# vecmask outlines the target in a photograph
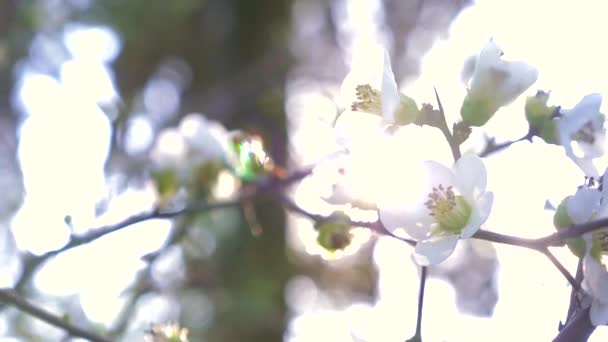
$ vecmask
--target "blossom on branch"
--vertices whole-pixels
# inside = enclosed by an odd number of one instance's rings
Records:
[[[420,198],[413,205],[400,208],[386,207],[379,207],[380,219],[387,229],[396,234],[403,230],[411,237],[418,241],[415,248],[414,257],[417,263],[424,266],[442,262],[452,253],[459,239],[472,237],[487,219],[490,213],[493,201],[493,193],[486,190],[487,177],[485,167],[481,159],[475,155],[467,154],[460,158],[451,169],[433,161],[424,162],[428,173],[428,183]]]
[[[341,86],[341,96],[346,110],[337,118],[336,126],[343,120],[349,120],[352,115],[363,114],[371,116],[370,120],[375,121],[375,125],[367,128],[395,125],[405,125],[415,121],[419,113],[418,107],[413,99],[399,92],[395,77],[392,70],[390,58],[388,52],[383,48],[377,46],[369,48],[370,52],[363,56],[357,56],[360,60],[355,59],[352,70],[346,76]]]
[[[594,93],[586,96],[574,107],[569,110],[559,110],[562,117],[558,120],[557,127],[559,143],[563,146],[568,157],[570,158],[582,169],[586,176],[597,178],[599,177],[597,169],[594,165],[592,159],[603,156],[605,152],[606,132],[604,125],[605,117],[600,111],[602,99],[600,94]],[[576,146],[572,146],[574,142]]]
[[[584,234],[582,238],[568,239],[567,244],[574,254],[583,259],[583,288],[590,296],[591,300],[590,317],[593,325],[608,325],[608,271],[602,260],[604,256],[608,254],[608,230],[602,229]],[[602,190],[585,187],[579,189],[575,195],[567,197],[559,206],[554,218],[554,223],[559,230],[575,224],[583,224],[608,216],[608,187],[604,186]],[[604,174],[604,179],[608,179],[608,168]]]
[[[463,70],[463,79],[469,83],[468,91],[461,108],[461,115],[464,122],[470,126],[483,126],[496,112],[499,108],[512,102],[532,85],[538,79],[538,71],[532,66],[522,61],[508,61],[502,60],[503,50],[491,39],[486,44],[475,59],[473,67]]]

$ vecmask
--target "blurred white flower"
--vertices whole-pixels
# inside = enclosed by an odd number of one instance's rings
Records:
[[[467,154],[457,161],[451,169],[432,161],[428,161],[424,164],[428,170],[428,183],[422,197],[413,205],[405,208],[379,207],[380,218],[386,228],[398,235],[401,228],[411,237],[418,240],[414,254],[415,261],[421,265],[437,264],[446,259],[453,251],[459,239],[472,237],[489,216],[493,200],[493,193],[486,191],[487,176],[485,167],[481,159],[474,155]]]
[[[466,61],[462,76],[464,81],[469,83],[468,93],[461,108],[461,114],[464,122],[472,126],[482,126],[490,119],[499,108],[512,102],[532,85],[538,79],[538,71],[532,66],[522,61],[508,61],[502,60],[503,50],[491,39],[486,44],[475,59]]]
[[[599,175],[597,169],[593,163],[593,159],[603,156],[605,152],[606,130],[604,126],[605,116],[600,113],[600,109],[602,98],[600,94],[594,93],[586,96],[573,108],[569,110],[560,110],[562,116],[558,121],[557,128],[560,145],[564,146],[566,154],[570,158],[582,169],[586,176],[597,178]],[[577,150],[576,152],[572,142],[576,143]]]

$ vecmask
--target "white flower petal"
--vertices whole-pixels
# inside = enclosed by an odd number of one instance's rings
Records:
[[[391,66],[390,58],[388,52],[384,50],[384,65],[382,79],[381,99],[383,116],[385,123],[390,124],[394,123],[394,114],[399,104],[400,98],[399,92]]]
[[[486,192],[478,198],[474,204],[472,213],[469,222],[463,229],[460,234],[461,238],[470,238],[479,230],[481,225],[486,221],[489,216],[493,202],[493,192]]]
[[[454,185],[454,177],[453,173],[450,169],[439,163],[434,161],[425,161],[424,164],[425,169],[428,171],[428,175],[430,182],[430,187],[435,187],[441,184],[445,187]]]
[[[337,144],[342,147],[348,148],[359,141],[359,142],[367,140],[371,134],[376,134],[380,130],[382,118],[375,115],[353,111],[344,111],[338,118],[334,127],[334,137]]]
[[[470,92],[480,93],[490,97],[497,108],[505,105],[511,102],[520,95],[534,83],[538,77],[538,72],[536,68],[524,62],[517,62],[505,61],[501,59],[502,51],[500,47],[491,39],[482,49],[476,61],[475,68],[471,79],[470,88]]]
[[[486,169],[481,158],[472,154],[465,154],[456,162],[452,168],[454,175],[456,186],[458,189],[466,198],[471,199],[475,197],[476,195],[485,191],[487,183],[487,176]]]
[[[608,270],[596,260],[592,256],[587,255],[584,259],[584,280],[591,293],[593,297],[603,303],[608,304]]]
[[[568,214],[573,223],[578,224],[586,223],[592,218],[594,214],[597,214],[600,208],[600,203],[601,193],[595,189],[582,188],[577,191],[575,195],[570,197],[566,201],[566,206]]]
[[[497,88],[495,101],[503,106],[509,104],[536,82],[538,78],[538,72],[536,68],[524,62],[503,62],[503,70],[508,76],[501,82]]]
[[[593,301],[591,307],[590,311],[590,315],[591,323],[595,326],[608,325],[608,303],[602,303],[598,301]]]
[[[602,189],[601,196],[603,200],[602,201],[602,206],[607,206],[608,204],[608,186],[603,186]],[[604,172],[603,176],[602,177],[603,181],[608,182],[608,167]]]
[[[448,235],[446,236],[437,236],[417,243],[415,249],[413,257],[418,265],[423,266],[433,265],[440,263],[446,259],[454,250],[459,239],[458,235]]]
[[[414,239],[419,240],[427,239],[430,232],[430,225],[433,223],[431,218],[424,210],[403,210],[384,208],[379,208],[378,210],[380,219],[384,226],[390,231],[394,233],[397,231],[402,230]]]
[[[602,127],[598,127],[598,136],[596,137],[596,144],[592,145],[584,143],[578,143],[583,151],[583,156],[577,156],[574,151],[573,146],[572,135],[577,132],[589,123],[596,123],[600,110],[602,99],[600,94],[595,93],[584,96],[575,107],[569,110],[561,110],[562,116],[557,123],[559,142],[564,148],[567,156],[573,160],[583,171],[587,176],[596,178],[600,175],[590,159],[603,155],[604,149],[603,143],[605,138],[605,134]]]

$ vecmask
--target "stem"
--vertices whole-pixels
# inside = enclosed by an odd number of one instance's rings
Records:
[[[436,88],[434,86],[434,90],[439,110],[441,115],[441,119],[438,127],[441,131],[449,144],[454,161],[456,161],[461,158],[461,153],[459,149],[459,144],[455,141],[453,136],[447,124],[444,110],[439,96]]]
[[[540,250],[541,253],[543,253],[564,276],[569,282],[572,285],[573,291],[576,290],[576,292],[581,291],[580,285],[576,280],[559,261],[549,250],[549,249],[545,247],[545,248]]]
[[[423,266],[421,267],[420,282],[418,301],[417,321],[415,334],[415,338],[421,339],[422,316],[425,290],[426,279],[427,275],[427,267]]]
[[[577,310],[580,303],[577,295],[579,290],[573,287],[571,291],[570,300],[569,306],[565,323],[568,324],[574,315]],[[575,279],[578,285],[582,282],[583,276],[583,259],[579,257]]]
[[[65,331],[72,336],[79,337],[96,342],[110,342],[110,340],[106,338],[85,330],[74,325],[70,324],[68,320],[53,314],[48,311],[33,304],[17,295],[12,289],[0,289],[0,301],[11,304],[20,310]]]
[[[492,138],[491,143],[486,144],[483,151],[478,156],[483,158],[489,156],[489,155],[504,149],[512,145],[512,144],[526,140],[528,141],[532,141],[531,139],[536,135],[531,129],[526,135],[516,140],[511,141],[507,141],[499,144],[495,144]]]

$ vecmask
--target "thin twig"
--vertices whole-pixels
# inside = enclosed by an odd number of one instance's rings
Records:
[[[574,315],[580,304],[578,298],[579,291],[573,287],[571,292],[571,296],[567,316],[566,323],[570,321],[570,320]],[[577,266],[577,269],[575,277],[577,284],[581,284],[583,280],[584,275],[583,270],[583,259],[579,258]]]
[[[449,144],[454,161],[456,161],[461,158],[461,153],[459,148],[459,144],[455,140],[447,124],[445,113],[439,96],[436,88],[433,87],[435,94],[438,107],[441,118],[440,123],[438,127],[441,131]]]
[[[580,285],[576,280],[559,261],[550,251],[548,248],[544,248],[539,251],[544,254],[562,274],[568,281],[570,283],[574,290],[578,291],[582,291]]]
[[[420,279],[419,294],[418,299],[417,318],[417,322],[416,327],[415,336],[421,339],[422,318],[424,298],[425,291],[425,287],[427,275],[427,267],[423,266],[421,268]]]
[[[525,140],[532,141],[532,139],[535,135],[534,131],[530,130],[527,134],[520,138],[516,140],[508,141],[502,142],[504,143],[496,144],[492,139],[488,141],[482,152],[479,153],[479,157],[483,158],[502,150],[514,144]]]
[[[102,237],[126,228],[130,227],[135,224],[154,219],[161,219],[172,218],[191,213],[200,213],[216,209],[238,206],[241,202],[252,198],[263,192],[269,191],[275,188],[282,188],[290,185],[308,176],[312,173],[312,167],[306,167],[295,171],[282,178],[270,177],[262,178],[246,191],[244,191],[233,199],[220,202],[198,204],[175,210],[166,211],[156,208],[149,212],[134,215],[118,223],[97,228],[90,229],[87,233],[80,235],[73,235],[67,244],[60,248],[37,256],[28,253],[23,256],[25,266],[13,289],[19,293],[23,290],[37,270],[45,261],[54,256],[69,250],[94,241]],[[7,306],[0,303],[0,311]]]
[[[84,338],[85,339],[96,342],[110,342],[111,340],[102,336],[98,335],[69,323],[69,321],[46,310],[35,305],[19,296],[16,292],[11,289],[0,289],[0,301],[7,303],[30,315],[35,317],[67,332],[71,336]]]

